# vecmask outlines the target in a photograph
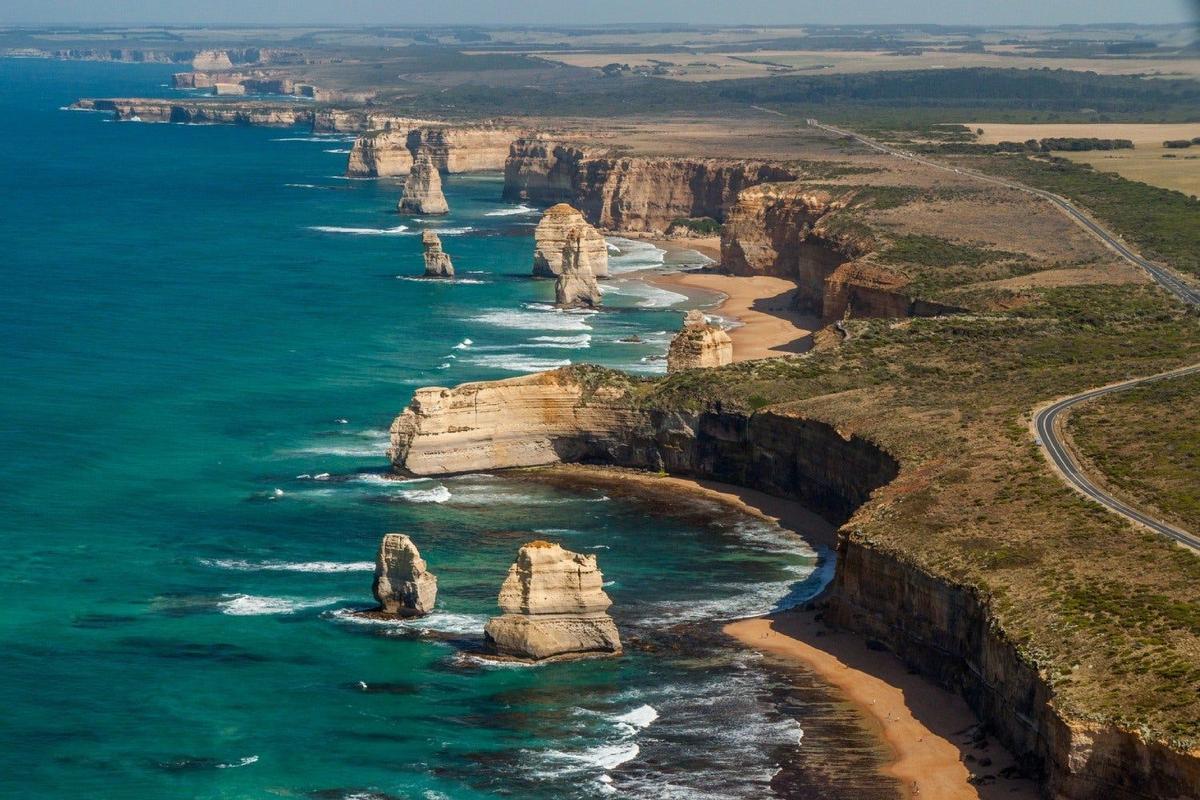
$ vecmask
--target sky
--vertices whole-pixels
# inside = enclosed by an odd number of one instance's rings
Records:
[[[714,0],[447,0],[435,4],[400,0],[0,0],[0,23],[150,23],[395,24],[501,24],[578,25],[641,22],[690,22],[698,24],[822,24],[869,23],[1013,24],[1032,25],[1099,22],[1183,23],[1195,25],[1200,21],[1200,0],[840,0],[737,0],[731,3]]]

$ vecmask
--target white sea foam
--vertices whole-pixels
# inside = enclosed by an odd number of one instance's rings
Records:
[[[667,251],[651,243],[622,237],[609,237],[605,240],[610,245],[609,272],[614,275],[627,272],[659,267],[663,265]]]
[[[349,154],[352,152],[350,149],[336,148],[330,149],[325,149],[322,151],[326,153],[337,154]]]
[[[484,216],[493,217],[499,217],[521,215],[538,213],[538,209],[522,204],[515,207],[486,212]]]
[[[571,365],[571,359],[559,359],[537,358],[519,354],[502,353],[491,355],[478,355],[469,359],[470,363],[480,366],[514,372],[521,372],[526,373],[543,371]]]
[[[472,318],[473,321],[504,328],[530,330],[584,331],[591,330],[586,316],[566,313],[550,307],[548,311],[536,310],[497,310],[489,311]]]
[[[237,571],[270,571],[320,573],[336,573],[374,570],[373,562],[335,562],[325,561],[303,562],[289,562],[271,561],[257,562],[235,559],[200,559],[200,563],[207,566]]]
[[[284,185],[285,187],[294,188],[315,189],[322,188],[319,186],[314,184],[304,183],[285,183]]]
[[[429,489],[421,489],[409,491],[404,491],[398,496],[407,502],[418,503],[445,503],[451,499],[451,492],[445,486],[439,485]]]
[[[636,757],[640,751],[638,744],[633,742],[621,742],[617,743],[599,745],[577,752],[570,752],[558,750],[546,750],[543,755],[549,759],[577,764],[580,769],[597,768],[610,770]]]
[[[458,350],[462,350],[467,349],[474,344],[473,340],[469,338],[464,338],[462,341],[454,346],[454,349]]]
[[[274,138],[270,141],[277,142],[316,142],[320,143],[343,142],[353,142],[357,138],[341,135],[328,135],[326,136],[314,135],[303,137],[288,137]]]
[[[309,229],[320,232],[331,233],[357,235],[386,236],[405,235],[409,230],[408,226],[402,224],[389,228],[372,228],[352,227],[330,226],[309,226]]]
[[[400,630],[428,631],[456,635],[482,635],[488,616],[457,613],[436,610],[426,616],[415,618],[384,618],[365,616],[360,613],[361,609],[339,608],[324,615],[340,622],[351,624],[375,626]]]
[[[477,279],[453,277],[445,278],[438,278],[426,276],[396,275],[396,279],[400,280],[429,283],[456,285],[482,285],[491,283],[491,281]]]
[[[216,765],[218,769],[235,768],[242,767],[256,763],[259,759],[259,755],[252,755],[240,759],[236,762],[230,763],[221,763]]]
[[[630,732],[635,732],[648,726],[658,719],[659,713],[652,705],[644,704],[624,714],[613,717],[614,721],[620,725],[627,726]]]
[[[584,333],[571,336],[560,336],[548,335],[532,337],[530,347],[557,348],[583,349],[590,348],[591,334]]]
[[[226,599],[217,604],[223,614],[237,616],[246,616],[288,614],[301,610],[326,606],[339,602],[340,598],[305,599],[259,596],[243,594],[225,594]]]

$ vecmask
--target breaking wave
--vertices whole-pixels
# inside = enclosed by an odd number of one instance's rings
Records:
[[[225,599],[217,604],[223,614],[235,616],[249,616],[283,614],[291,614],[297,611],[331,605],[340,601],[340,598],[304,599],[248,595],[244,594],[224,594]]]
[[[269,571],[315,573],[336,573],[374,570],[373,562],[333,562],[325,561],[303,562],[280,562],[276,561],[256,562],[237,559],[200,559],[200,563],[207,566],[236,571]]]

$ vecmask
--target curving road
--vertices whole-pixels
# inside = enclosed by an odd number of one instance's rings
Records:
[[[850,131],[823,124],[811,118],[806,121],[811,126],[839,136],[849,137],[872,149],[897,157],[913,161],[932,168],[967,176],[986,182],[1034,195],[1048,201],[1078,224],[1127,261],[1144,270],[1161,286],[1184,303],[1191,305],[1200,305],[1200,288],[1192,287],[1168,270],[1144,258],[1125,245],[1116,234],[1105,228],[1062,196],[1026,185],[973,170],[946,165],[925,157],[902,150]]]
[[[1080,492],[1125,518],[1192,548],[1200,550],[1200,537],[1147,515],[1105,492],[1083,473],[1075,457],[1060,437],[1058,423],[1073,406],[1097,397],[1126,390],[1145,383],[1200,372],[1200,364],[1090,390],[1057,401],[1035,412],[1033,423],[1037,442],[1064,478]],[[1127,261],[1144,270],[1161,286],[1186,305],[1200,306],[1200,290],[1189,285],[1168,270],[1144,258],[1125,245],[1116,234],[1109,231],[1062,196],[974,170],[950,166],[882,143],[854,132],[823,124],[810,117],[808,125],[836,135],[849,137],[872,149],[937,169],[963,175],[1037,196],[1048,201]]]
[[[1055,402],[1035,412],[1033,423],[1038,443],[1065,479],[1083,494],[1124,517],[1185,545],[1200,550],[1200,537],[1149,516],[1106,493],[1094,483],[1082,472],[1074,455],[1061,439],[1057,424],[1073,406],[1101,396],[1126,390],[1146,383],[1200,372],[1200,364],[1090,390]]]

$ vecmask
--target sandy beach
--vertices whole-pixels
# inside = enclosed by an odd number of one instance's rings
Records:
[[[813,673],[837,690],[859,711],[865,724],[877,733],[893,754],[882,771],[897,780],[906,796],[923,800],[1035,800],[1039,795],[1034,781],[1008,776],[1015,761],[999,742],[978,732],[978,721],[962,698],[914,674],[891,652],[869,648],[862,637],[827,627],[818,619],[819,611],[796,610],[729,623],[723,631],[746,646]],[[836,530],[831,524],[795,502],[719,482],[662,476],[615,468],[566,465],[552,468],[550,472],[593,484],[639,484],[656,492],[687,493],[724,503],[743,513],[771,521],[802,536],[812,546],[830,548],[836,546]]]
[[[820,319],[794,311],[793,303],[797,288],[794,282],[783,278],[764,276],[739,277],[705,272],[680,272],[650,275],[647,280],[654,285],[669,289],[689,288],[715,292],[726,297],[714,311],[721,316],[741,324],[729,330],[734,346],[734,360],[739,361],[806,352],[812,346],[811,333],[821,327]]]
[[[728,331],[734,344],[734,361],[741,361],[805,352],[812,347],[811,334],[822,326],[819,318],[796,311],[793,305],[798,288],[792,280],[771,276],[734,276],[711,272],[646,272],[645,280],[655,286],[676,291],[692,289],[719,295],[724,298],[714,310],[716,314],[739,323]],[[719,264],[720,256],[720,238],[715,237],[672,239],[640,237],[669,252],[689,251],[699,253]]]

